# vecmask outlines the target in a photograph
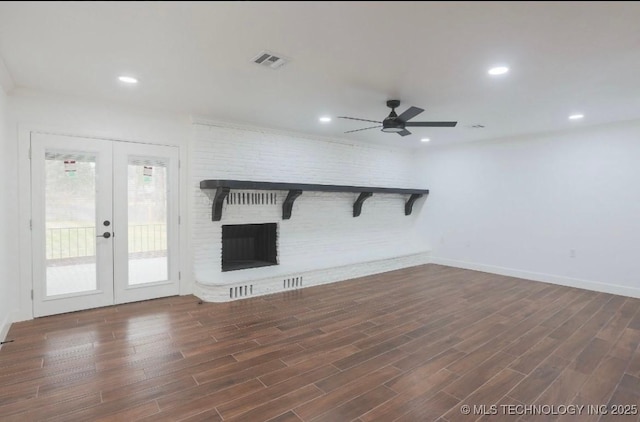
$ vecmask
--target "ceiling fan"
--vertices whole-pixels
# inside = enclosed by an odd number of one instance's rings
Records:
[[[338,118],[377,123],[381,125],[348,131],[343,133],[349,133],[381,127],[381,131],[391,133],[396,133],[403,137],[412,134],[406,127],[455,127],[458,122],[412,122],[408,121],[424,111],[423,109],[412,106],[408,109],[398,116],[394,110],[400,105],[400,100],[388,100],[386,105],[393,110],[382,122],[365,119],[356,118],[344,116],[338,116]]]

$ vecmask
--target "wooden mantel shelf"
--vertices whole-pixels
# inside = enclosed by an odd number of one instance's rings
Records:
[[[285,190],[289,192],[283,204],[283,219],[290,219],[294,200],[305,191],[340,192],[360,193],[353,205],[353,216],[356,217],[360,215],[363,202],[374,194],[405,194],[410,195],[405,204],[405,215],[411,215],[414,202],[420,198],[429,194],[429,190],[394,188],[349,186],[337,185],[307,184],[229,180],[204,180],[200,182],[200,189],[215,189],[216,191],[212,206],[212,221],[221,221],[223,203],[231,189],[242,190]]]

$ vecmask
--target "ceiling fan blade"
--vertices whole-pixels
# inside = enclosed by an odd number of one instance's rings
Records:
[[[342,116],[336,116],[339,118],[343,119],[347,119],[361,121],[376,123],[381,123],[383,122],[370,120],[357,118]]]
[[[376,128],[383,127],[380,125],[378,126],[374,126],[360,129],[348,131],[343,133],[351,133],[366,130]]]
[[[457,124],[457,122],[407,122],[404,126],[411,127],[455,127]]]
[[[406,122],[424,111],[423,109],[416,107],[412,106],[396,118]]]
[[[411,132],[405,129],[401,130],[403,131],[398,132],[397,131],[398,135],[403,136],[411,135]]]

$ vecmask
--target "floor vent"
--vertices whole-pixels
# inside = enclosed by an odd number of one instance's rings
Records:
[[[277,195],[274,193],[252,193],[232,192],[227,195],[226,200],[227,204],[242,205],[275,205],[276,203]]]
[[[244,285],[240,286],[230,287],[230,299],[241,298],[251,296],[253,293],[253,285]]]
[[[301,276],[299,277],[294,277],[286,279],[283,280],[283,289],[293,289],[297,288],[302,287],[303,283],[303,277]]]

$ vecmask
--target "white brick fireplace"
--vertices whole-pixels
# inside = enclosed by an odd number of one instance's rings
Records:
[[[339,281],[425,263],[428,259],[426,248],[416,229],[417,216],[428,199],[418,199],[411,215],[405,217],[404,208],[408,195],[394,194],[375,194],[363,203],[361,216],[353,218],[353,205],[358,193],[305,192],[295,200],[290,220],[282,220],[282,205],[288,191],[266,191],[232,190],[224,204],[221,221],[212,221],[212,203],[215,190],[200,189],[200,180],[216,179],[428,189],[428,186],[417,186],[412,179],[411,152],[376,146],[367,146],[307,138],[264,131],[222,127],[198,122],[194,127],[191,161],[191,185],[193,189],[193,220],[192,231],[195,279],[195,294],[204,300],[219,302]],[[278,223],[277,243],[278,265],[223,272],[221,266],[222,226],[230,224],[256,224]]]

